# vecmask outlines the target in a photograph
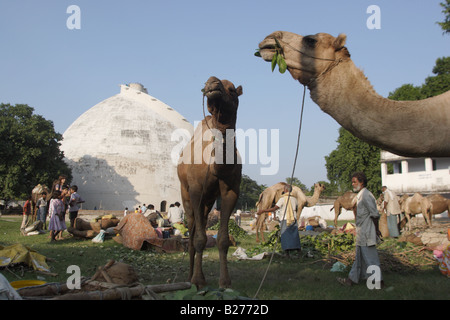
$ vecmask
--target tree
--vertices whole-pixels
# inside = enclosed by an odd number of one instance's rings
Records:
[[[46,119],[39,115],[33,114],[34,109],[28,105],[20,104],[13,106],[9,104],[0,104],[0,198],[7,201],[15,199],[22,199],[31,194],[31,190],[38,184],[45,184],[51,188],[52,182],[61,174],[65,174],[68,178],[68,182],[72,179],[71,170],[63,160],[64,156],[62,151],[59,149],[62,138],[61,134],[55,132],[53,122]]]
[[[367,188],[376,196],[380,194],[381,184],[380,149],[365,142],[354,136],[342,127],[339,130],[338,145],[336,149],[332,151],[329,155],[325,157],[327,172],[327,177],[332,185],[336,185],[339,192],[342,193],[351,189],[351,177],[354,172],[361,171],[365,173],[368,179],[368,184]]]
[[[408,84],[404,85],[389,93],[389,99],[396,100],[416,100],[423,99],[435,96],[443,93],[450,90],[450,57],[443,57],[437,59],[434,67],[432,71],[434,75],[426,78],[425,83],[420,86],[416,87]]]
[[[446,0],[445,3],[440,3],[440,6],[443,8],[442,13],[446,14],[445,15],[445,17],[444,22],[438,22],[439,26],[440,25],[444,32],[444,34],[446,33],[450,33],[450,0]]]
[[[292,177],[287,177],[285,180],[287,184],[288,184],[299,187],[302,190],[308,190],[306,186],[296,177],[290,178]]]
[[[260,194],[267,186],[263,185],[259,185],[256,181],[252,179],[243,173],[240,186],[240,194],[236,206],[238,208],[244,210],[255,208],[256,203],[259,199]]]
[[[432,71],[434,75],[426,78],[425,83],[420,86],[414,86],[411,84],[407,84],[403,85],[392,92],[390,92],[388,98],[394,100],[410,100],[410,101],[423,99],[435,96],[450,90],[450,57],[443,57],[437,59],[434,67]]]

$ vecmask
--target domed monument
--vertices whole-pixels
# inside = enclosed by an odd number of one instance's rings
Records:
[[[73,178],[72,183],[78,186],[78,192],[84,199],[83,209],[122,210],[127,207],[131,210],[141,204],[153,204],[157,210],[166,211],[169,204],[181,200],[180,185],[176,169],[178,155],[182,148],[179,138],[172,138],[174,132],[182,132],[188,136],[193,134],[193,126],[175,110],[147,93],[146,89],[141,84],[133,83],[121,86],[120,93],[99,103],[81,115],[64,133],[61,148],[65,155],[65,160],[72,169]],[[184,140],[189,141],[187,136]]]

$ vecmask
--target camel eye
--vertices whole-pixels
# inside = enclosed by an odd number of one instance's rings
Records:
[[[305,37],[304,40],[307,45],[311,47],[315,47],[315,46],[317,42],[317,40],[311,37]]]

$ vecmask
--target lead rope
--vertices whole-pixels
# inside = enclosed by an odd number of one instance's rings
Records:
[[[297,161],[300,142],[301,133],[303,116],[305,97],[306,90],[306,86],[304,85],[303,95],[302,102],[299,127],[297,141],[296,151],[291,177],[291,182],[293,179]],[[276,237],[276,242],[273,248],[271,256],[269,262],[262,279],[256,293],[255,294],[253,298],[255,300],[258,295],[260,290],[266,278],[268,271],[273,259],[278,242],[281,237],[281,229],[280,227],[280,232],[277,238]],[[284,211],[282,220],[284,220],[286,215],[287,205],[286,205]],[[286,204],[289,204],[289,200],[291,196],[292,188],[291,189],[288,196],[288,198]]]

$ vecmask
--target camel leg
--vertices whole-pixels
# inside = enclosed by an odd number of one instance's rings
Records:
[[[256,242],[258,243],[260,242],[259,237],[259,230],[260,218],[262,217],[258,216],[256,222],[255,222],[256,238]]]
[[[187,226],[190,234],[188,244],[188,250],[190,258],[190,266],[189,270],[188,281],[191,281],[193,274],[194,267],[195,251],[193,243],[193,234],[195,233],[194,228],[194,215],[191,204],[189,193],[186,187],[181,183],[181,194],[183,205],[185,211],[185,215],[187,222]]]
[[[407,227],[408,231],[411,231],[411,217],[409,213],[405,212],[405,216],[407,220]]]
[[[217,236],[217,240],[219,252],[220,268],[220,273],[219,286],[222,288],[227,288],[231,287],[231,280],[229,276],[228,268],[227,263],[227,256],[228,250],[230,243],[229,238],[228,221],[235,206],[238,198],[238,191],[233,190],[228,187],[225,183],[221,182],[220,185],[222,202],[221,205],[220,228]],[[239,184],[236,189],[239,190]]]
[[[260,241],[259,236],[259,232],[261,235],[262,242],[265,242],[263,229],[264,227],[265,213],[261,213],[263,214],[259,215],[255,224],[256,224],[256,242],[259,243]]]
[[[337,228],[337,224],[338,218],[341,212],[341,208],[340,206],[336,207],[335,205],[335,212],[334,227]]]
[[[265,232],[267,227],[266,222],[267,217],[265,213],[263,218],[262,216],[261,226],[261,230],[260,228],[261,234],[261,240],[263,244],[265,241],[264,232]]]
[[[206,233],[206,224],[204,220],[200,215],[196,215],[193,228],[194,233],[190,235],[192,239],[192,246],[190,254],[191,272],[192,276],[191,279],[191,283],[197,287],[197,289],[201,288],[206,285],[206,280],[203,273],[202,268],[202,260],[203,252],[206,247],[207,238]],[[201,207],[198,213],[204,213],[204,206]],[[195,214],[198,209],[194,209]]]

